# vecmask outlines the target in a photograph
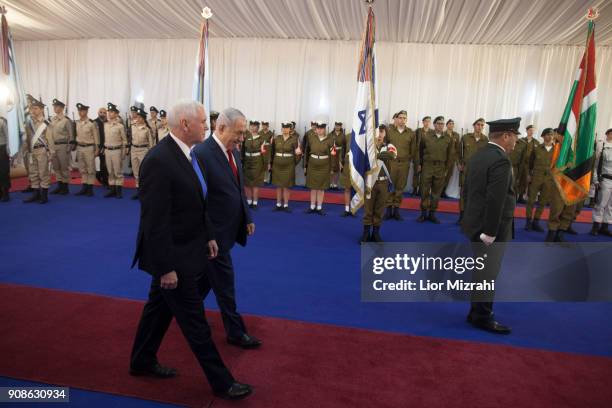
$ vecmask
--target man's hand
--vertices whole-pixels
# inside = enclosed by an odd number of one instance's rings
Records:
[[[420,173],[422,169],[422,167],[423,166],[419,165],[417,167],[417,173]]]
[[[458,170],[461,172],[463,172],[464,168],[464,165],[461,164],[457,164]]]
[[[492,244],[494,242],[496,237],[492,237],[487,235],[483,233],[481,233],[479,237],[482,242],[486,245],[488,246]]]
[[[209,250],[208,259],[212,259],[218,256],[218,246],[216,242],[216,240],[211,240],[209,241],[208,242],[208,248]]]
[[[175,271],[171,271],[171,272],[165,274],[161,276],[160,283],[161,288],[169,290],[176,289],[176,288],[178,284],[178,279],[177,275]]]
[[[247,232],[249,236],[253,235],[255,231],[255,224],[253,223],[249,223],[251,224],[247,224]]]

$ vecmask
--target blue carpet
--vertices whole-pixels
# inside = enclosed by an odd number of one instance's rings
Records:
[[[2,403],[2,407],[13,407],[18,408],[23,407],[42,408],[40,407],[51,408],[55,408],[64,406],[79,407],[107,407],[150,408],[163,408],[178,407],[178,405],[160,403],[151,401],[134,398],[118,396],[110,394],[83,390],[75,388],[70,388],[70,403],[64,403]],[[24,381],[6,377],[0,377],[0,387],[49,387],[53,385],[28,381]]]
[[[305,215],[306,203],[293,203],[293,214],[272,212],[273,201],[263,200],[253,215],[258,229],[246,248],[237,247],[233,253],[237,277],[238,308],[244,313],[428,336],[498,343],[560,351],[612,356],[612,303],[498,303],[495,308],[499,320],[513,327],[512,336],[498,336],[473,329],[464,322],[468,304],[452,303],[361,303],[360,298],[360,248],[357,241],[361,231],[361,218],[341,218],[342,206],[326,205],[327,216]],[[150,278],[143,271],[129,270],[135,242],[139,204],[133,200],[102,199],[103,190],[98,188],[95,197],[52,196],[48,205],[20,203],[20,194],[13,194],[13,201],[0,205],[0,257],[3,261],[0,270],[0,281],[11,283],[145,300]],[[439,214],[442,225],[416,223],[417,212],[403,210],[404,222],[389,221],[382,226],[382,235],[388,241],[465,241],[455,224],[456,214]],[[545,234],[523,231],[523,220],[518,220],[517,241],[540,242]],[[604,239],[587,235],[590,224],[577,224],[575,228],[582,234],[568,240],[592,241]],[[206,305],[215,309],[214,300],[209,298]]]

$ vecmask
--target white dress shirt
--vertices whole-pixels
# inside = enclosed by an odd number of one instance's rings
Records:
[[[191,157],[190,153],[192,149],[188,146],[181,140],[175,136],[170,132],[168,135],[176,142],[181,150],[185,155],[188,161],[191,163]]]

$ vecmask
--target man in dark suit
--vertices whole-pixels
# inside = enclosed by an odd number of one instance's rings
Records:
[[[464,191],[465,209],[461,229],[470,240],[476,257],[481,257],[486,254],[485,268],[481,271],[474,271],[473,282],[496,279],[502,264],[505,243],[513,238],[513,218],[516,201],[516,195],[513,189],[512,165],[509,156],[516,144],[520,118],[489,122],[489,143],[473,155],[469,162]],[[496,333],[509,334],[512,329],[499,323],[494,319],[493,308],[493,291],[487,292],[474,292],[471,307],[467,320],[476,327]]]
[[[237,311],[235,295],[235,279],[231,255],[230,251],[236,242],[245,247],[248,235],[252,235],[255,230],[248,208],[244,191],[242,168],[237,147],[243,141],[246,130],[246,118],[238,109],[227,108],[217,118],[215,133],[201,144],[195,147],[194,151],[200,162],[203,163],[208,187],[208,209],[213,225],[214,232],[219,248],[218,256],[211,260],[211,265],[207,273],[221,312],[227,337],[228,343],[244,348],[257,348],[263,343],[258,339],[248,334],[244,321]]]
[[[142,314],[136,335],[131,357],[130,375],[147,375],[163,378],[174,377],[177,370],[159,365],[156,355],[164,335],[174,316],[202,368],[214,392],[222,397],[230,399],[242,398],[251,393],[251,386],[236,382],[224,364],[211,337],[211,330],[204,316],[203,295],[211,289],[205,273],[210,260],[217,256],[218,248],[210,221],[207,200],[207,187],[203,177],[200,165],[191,150],[193,145],[202,141],[208,127],[204,107],[197,102],[185,101],[174,106],[167,115],[171,133],[149,152],[142,163],[139,196],[141,203],[141,212],[136,251],[132,267],[139,260],[139,268],[152,275],[149,297]]]

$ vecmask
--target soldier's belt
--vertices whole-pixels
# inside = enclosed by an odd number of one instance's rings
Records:
[[[68,141],[66,140],[63,140],[59,141],[55,141],[54,143],[55,145],[59,145],[68,144]]]
[[[91,147],[96,145],[93,143],[78,143],[77,141],[77,145],[80,147]]]
[[[132,147],[139,148],[147,148],[150,146],[147,144],[140,145],[134,144],[133,144]]]
[[[108,150],[116,150],[121,149],[124,147],[122,146],[105,146],[105,149]]]
[[[321,155],[323,156],[319,155],[311,154],[310,156],[311,158],[322,159],[328,159],[329,157],[329,155]]]
[[[33,148],[33,150],[43,148],[47,147],[46,146],[42,144],[37,145],[33,146],[32,150]]]
[[[252,152],[254,153],[245,152],[245,156],[248,157],[257,157],[261,155],[261,152]]]
[[[603,174],[602,176],[601,174],[601,177],[609,180],[612,180],[612,175],[607,174]]]
[[[293,154],[291,153],[275,153],[275,156],[280,157],[293,157]]]

